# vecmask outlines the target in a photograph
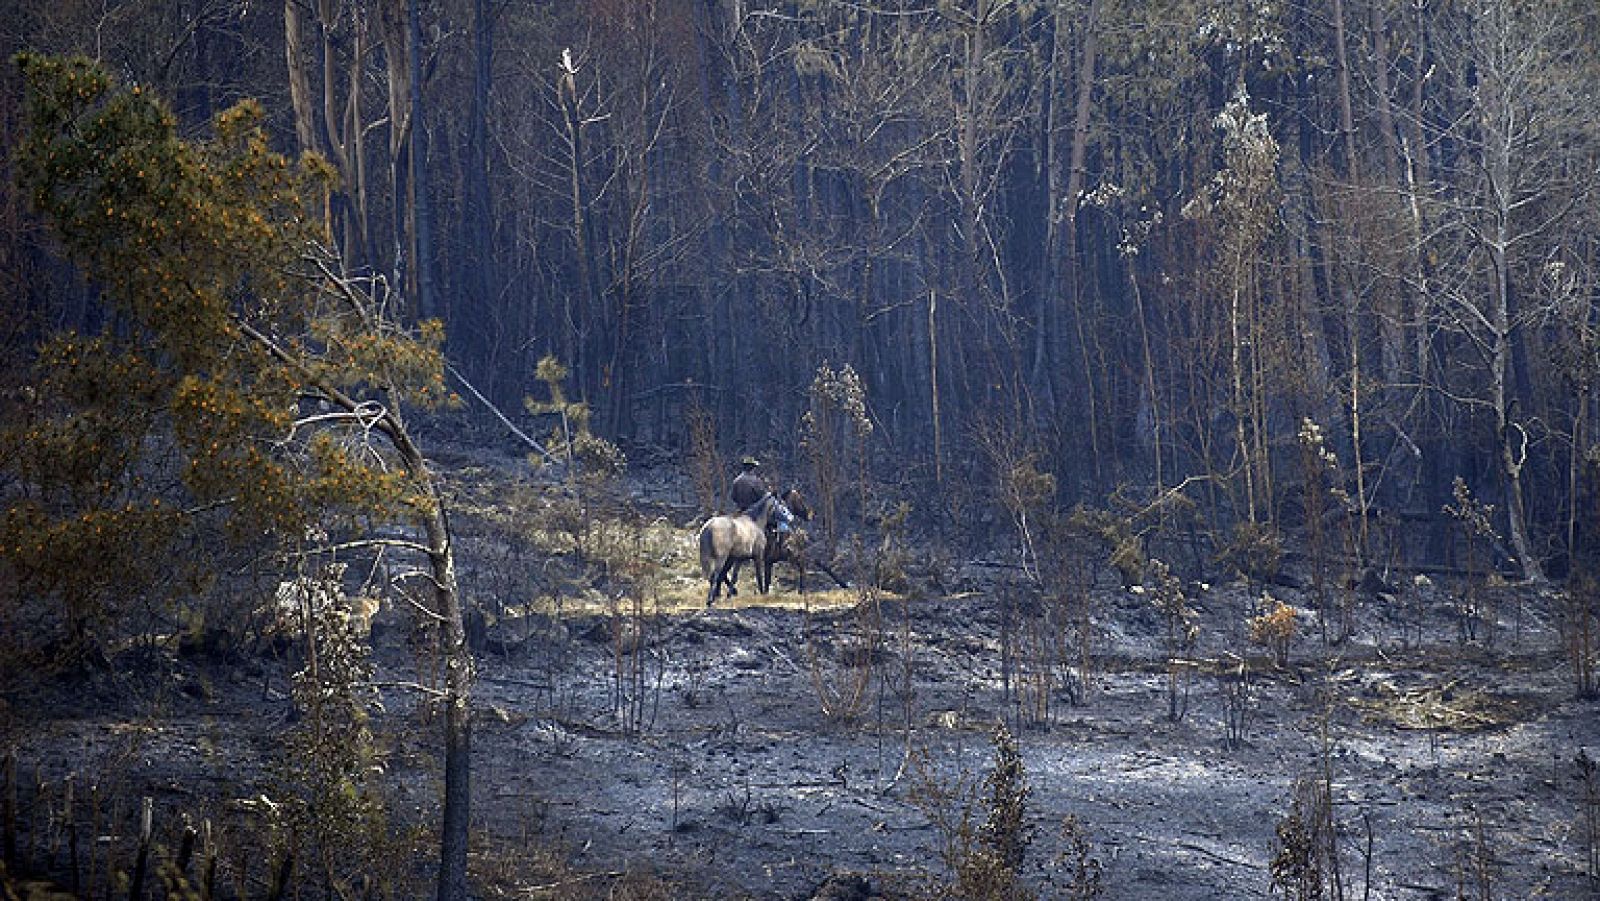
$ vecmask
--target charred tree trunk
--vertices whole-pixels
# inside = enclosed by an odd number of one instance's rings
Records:
[[[436,318],[441,315],[437,302],[433,277],[433,251],[432,218],[429,192],[427,135],[421,65],[422,35],[418,0],[408,0],[409,63],[410,67],[409,102],[411,127],[409,144],[411,177],[409,183],[413,227],[412,246],[414,281],[417,314],[420,319]]]
[[[490,184],[488,156],[488,120],[493,82],[494,14],[489,0],[473,0],[473,78],[467,137],[464,186],[466,194],[465,228],[469,257],[464,263],[470,315],[475,318],[491,318],[499,283],[498,270],[494,245],[495,212]],[[480,370],[480,378],[488,376],[490,395],[495,394],[499,333],[483,333],[484,346],[475,348],[486,371]]]
[[[1098,45],[1098,23],[1103,0],[1091,0],[1082,32],[1083,37],[1076,72],[1073,127],[1065,193],[1062,198],[1064,221],[1061,233],[1060,267],[1066,298],[1073,320],[1078,353],[1082,367],[1082,383],[1087,407],[1090,448],[1097,480],[1103,478],[1098,390],[1086,333],[1087,321],[1078,262],[1078,208],[1086,177],[1085,167]],[[1058,380],[1065,377],[1064,366],[1059,364],[1066,359],[1064,336],[1058,335],[1056,343],[1058,348],[1056,374]],[[1058,396],[1064,394],[1066,386],[1058,381],[1056,387]]]

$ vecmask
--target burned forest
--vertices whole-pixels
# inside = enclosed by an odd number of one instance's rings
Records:
[[[1600,6],[1576,0],[0,0],[0,898],[797,900],[1585,899],[1600,890],[1600,83]]]

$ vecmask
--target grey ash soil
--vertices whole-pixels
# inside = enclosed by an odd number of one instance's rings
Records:
[[[1080,707],[1058,706],[1048,726],[1023,727],[1019,734],[1037,830],[1030,879],[1048,897],[1060,844],[1054,826],[1068,812],[1086,824],[1104,869],[1106,899],[1267,898],[1274,826],[1286,810],[1293,781],[1320,772],[1323,709],[1313,683],[1325,681],[1336,698],[1326,725],[1337,809],[1344,826],[1346,897],[1365,897],[1365,846],[1370,825],[1372,898],[1454,898],[1479,816],[1493,856],[1495,898],[1592,897],[1581,875],[1583,846],[1574,755],[1600,738],[1590,705],[1571,701],[1559,658],[1531,650],[1555,638],[1529,629],[1520,649],[1505,649],[1491,662],[1453,645],[1381,657],[1372,647],[1352,649],[1323,677],[1312,663],[1260,676],[1242,747],[1226,748],[1219,688],[1210,676],[1196,677],[1186,718],[1167,721],[1165,672],[1143,649],[1107,659]],[[479,700],[503,715],[483,718],[478,734],[478,809],[504,826],[524,818],[564,834],[585,866],[610,870],[627,861],[692,874],[715,896],[802,897],[832,872],[861,872],[882,888],[909,885],[937,867],[938,836],[910,797],[913,776],[897,778],[906,745],[902,701],[874,684],[870,705],[853,724],[839,724],[821,716],[798,613],[743,609],[693,615],[673,622],[653,646],[665,666],[658,709],[643,736],[628,738],[609,728],[609,696],[600,679],[572,683],[559,715],[525,686],[531,667],[516,660],[485,660]],[[911,743],[946,777],[982,773],[990,763],[987,726],[999,716],[998,629],[991,597],[913,602],[911,656],[916,679]],[[1491,723],[1468,731],[1402,729],[1360,707],[1432,687],[1452,699],[1487,690]],[[570,659],[574,673],[606,674],[609,649],[599,642]],[[876,665],[887,672],[903,666],[900,648],[891,648]],[[1107,596],[1101,615],[1133,614]],[[883,614],[893,630],[903,613],[891,604]]]
[[[1105,899],[1268,898],[1272,841],[1296,780],[1319,773],[1327,744],[1348,898],[1451,898],[1485,848],[1496,898],[1596,898],[1583,874],[1586,844],[1575,755],[1600,745],[1594,702],[1574,700],[1562,656],[1557,601],[1540,593],[1503,594],[1494,649],[1461,639],[1450,596],[1442,587],[1409,587],[1397,602],[1362,596],[1356,638],[1331,651],[1307,634],[1281,671],[1258,659],[1242,745],[1227,746],[1219,681],[1203,672],[1193,677],[1187,716],[1169,722],[1158,621],[1147,600],[1115,585],[1108,571],[1093,590],[1096,663],[1078,705],[1058,688],[1047,720],[1018,726],[1036,839],[1028,854],[1027,879],[1045,897],[1064,896],[1059,820],[1076,814],[1104,867]],[[938,833],[912,798],[920,770],[947,784],[981,777],[991,763],[990,727],[1011,711],[1002,703],[1000,606],[1005,568],[965,564],[934,581],[913,567],[913,601],[885,601],[876,610],[884,634],[859,713],[847,722],[822,715],[814,666],[837,688],[863,622],[861,610],[717,609],[657,617],[626,637],[645,666],[642,728],[630,734],[614,709],[615,624],[609,617],[530,618],[490,630],[499,652],[482,655],[475,698],[474,825],[500,848],[539,842],[565,849],[577,866],[601,875],[633,868],[665,873],[707,897],[806,898],[832,874],[857,873],[891,896],[942,878]],[[225,663],[165,662],[77,687],[37,685],[9,693],[17,755],[49,776],[109,771],[131,794],[154,793],[159,808],[223,807],[256,791],[288,720],[281,663],[237,658]],[[393,810],[427,823],[438,807],[437,723],[417,724],[413,695],[391,688],[375,725],[392,747]],[[559,581],[479,510],[455,518],[465,585],[480,598],[520,579]],[[1191,589],[1202,633],[1196,659],[1233,649],[1253,592],[1235,584]],[[376,638],[381,679],[412,680],[416,667],[399,628]],[[630,493],[654,516],[686,520],[684,498],[651,476]],[[444,462],[452,480],[495,485],[510,465],[479,466],[480,458]],[[1402,646],[1396,605],[1411,611],[1424,641]],[[1272,588],[1311,622],[1301,591]],[[908,746],[924,764],[906,767]]]
[[[1358,595],[1354,638],[1330,650],[1310,633],[1298,639],[1286,670],[1256,658],[1243,743],[1227,746],[1220,682],[1204,672],[1192,676],[1187,716],[1167,719],[1167,660],[1157,644],[1161,625],[1147,599],[1122,589],[1108,570],[1093,591],[1096,661],[1078,705],[1057,688],[1047,720],[1018,725],[1036,835],[1027,878],[1046,898],[1064,893],[1059,822],[1068,813],[1085,824],[1103,870],[1106,899],[1265,898],[1275,827],[1287,810],[1294,783],[1331,764],[1347,898],[1456,898],[1460,881],[1489,866],[1494,898],[1595,898],[1582,870],[1586,847],[1576,755],[1600,742],[1593,701],[1575,701],[1563,657],[1555,596],[1505,591],[1497,599],[1493,649],[1462,638],[1457,606],[1441,586],[1408,584],[1399,599]],[[942,877],[939,835],[913,799],[919,766],[906,766],[908,746],[941,783],[980,778],[991,764],[991,727],[1009,713],[1002,696],[1000,602],[1008,569],[976,559],[913,582],[912,598],[875,607],[882,637],[861,711],[847,722],[822,715],[817,678],[837,688],[870,607],[810,614],[790,609],[709,609],[653,620],[639,637],[645,669],[644,726],[627,736],[613,711],[614,625],[604,617],[550,623],[513,653],[480,661],[476,809],[493,830],[514,836],[534,827],[565,841],[581,866],[609,872],[633,864],[689,876],[714,897],[802,898],[833,873],[856,873],[890,894]],[[1189,588],[1201,629],[1197,660],[1244,648],[1241,624],[1261,591],[1238,584]],[[680,520],[689,504],[672,479],[654,478],[634,498]],[[1273,596],[1299,607],[1302,630],[1312,628],[1311,598],[1292,588],[1272,587]],[[779,591],[794,591],[780,566]]]

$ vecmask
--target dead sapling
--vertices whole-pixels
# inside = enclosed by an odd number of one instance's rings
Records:
[[[1253,689],[1248,659],[1236,654],[1226,653],[1215,663],[1214,674],[1218,685],[1224,724],[1224,746],[1230,750],[1238,750],[1243,744],[1248,718],[1253,706]]]
[[[1162,560],[1151,558],[1146,568],[1143,584],[1133,588],[1138,593],[1145,594],[1162,618],[1162,648],[1168,668],[1168,719],[1173,722],[1181,721],[1187,712],[1194,662],[1191,658],[1199,636],[1197,611],[1190,607],[1182,583]]]
[[[1483,641],[1486,647],[1492,648],[1495,616],[1488,593],[1481,591],[1480,582],[1485,581],[1480,574],[1480,544],[1497,544],[1499,537],[1493,523],[1495,506],[1478,500],[1462,477],[1456,476],[1453,481],[1452,492],[1455,503],[1443,505],[1443,511],[1457,522],[1466,551],[1465,574],[1461,591],[1456,602],[1459,642],[1477,641],[1480,627],[1483,631]]]
[[[963,772],[947,780],[934,771],[924,752],[916,755],[911,800],[929,818],[940,839],[940,855],[948,871],[949,881],[934,890],[932,897],[970,901],[1028,901],[1036,896],[1021,880],[1021,870],[1035,830],[1027,818],[1027,803],[1030,792],[1017,741],[1001,723],[993,734],[993,768],[980,782]]]
[[[1580,750],[1575,760],[1577,766],[1579,819],[1582,826],[1585,857],[1585,873],[1593,886],[1600,886],[1600,767],[1584,748]]]
[[[1072,901],[1092,901],[1104,894],[1103,863],[1094,853],[1087,829],[1075,814],[1067,814],[1064,818],[1060,829],[1063,848],[1056,858],[1055,869],[1060,875],[1060,879],[1052,879],[1060,891],[1059,897]]]

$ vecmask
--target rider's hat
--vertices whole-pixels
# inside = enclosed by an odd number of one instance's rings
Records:
[[[749,467],[759,467],[759,461],[752,456],[746,455],[740,461],[742,466]]]

